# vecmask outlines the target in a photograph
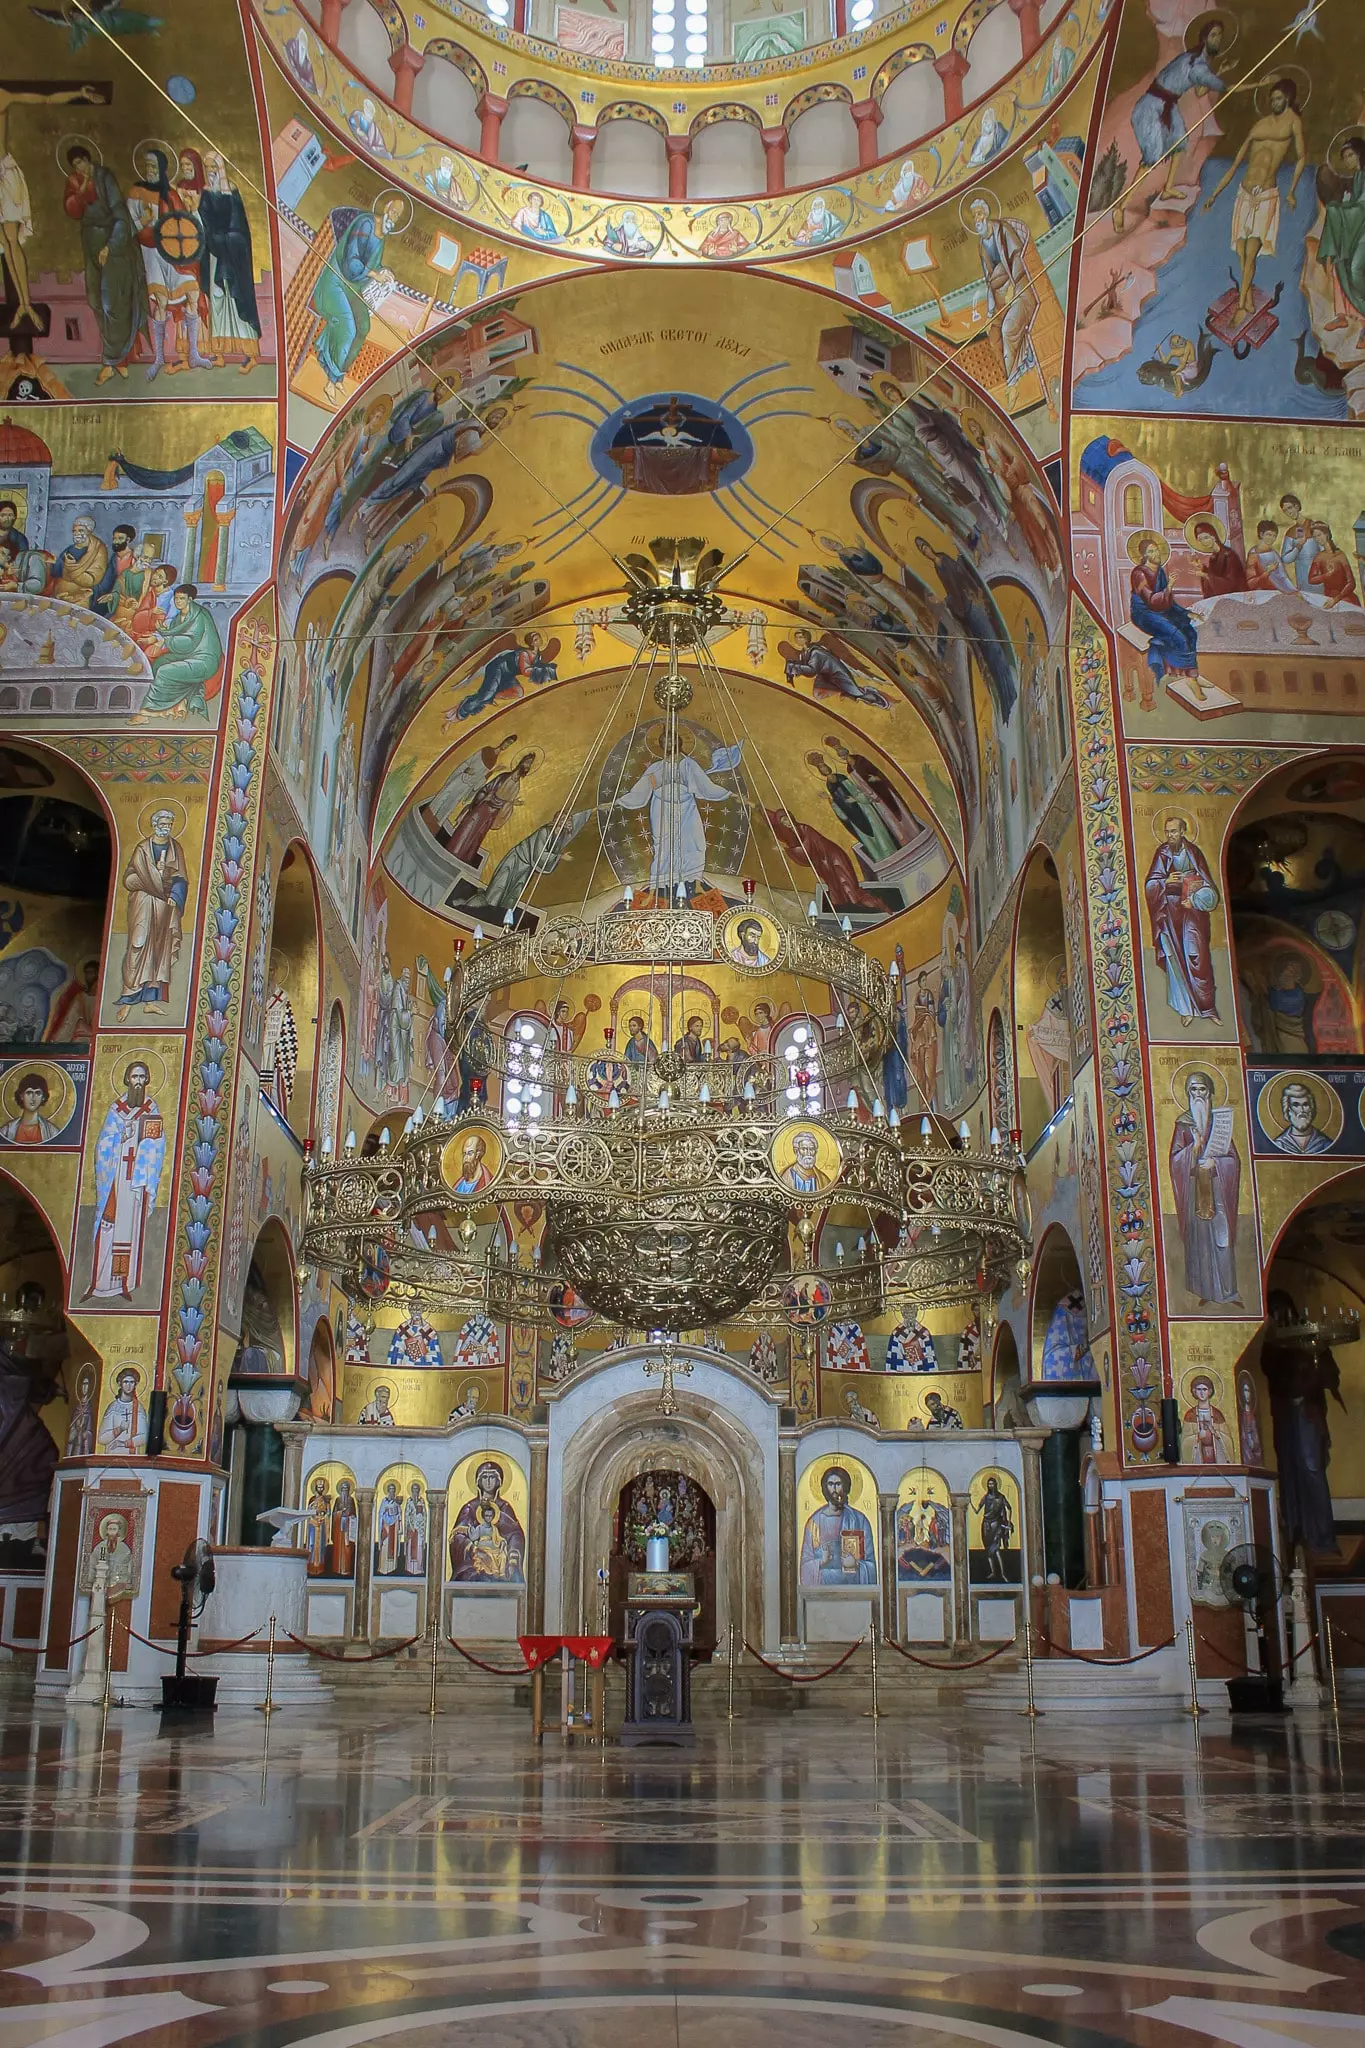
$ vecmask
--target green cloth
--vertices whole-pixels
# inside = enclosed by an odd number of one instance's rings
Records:
[[[217,674],[223,659],[222,642],[211,614],[204,605],[192,601],[183,615],[175,610],[159,635],[166,651],[153,659],[153,684],[141,708],[152,712],[169,711],[184,707],[185,711],[207,716],[206,684]]]
[[[1320,262],[1335,269],[1343,294],[1356,311],[1365,317],[1365,168],[1354,173],[1350,195],[1327,205],[1318,253]]]

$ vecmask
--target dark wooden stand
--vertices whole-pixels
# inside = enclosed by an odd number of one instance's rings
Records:
[[[619,1736],[623,1746],[662,1745],[690,1747],[696,1740],[691,1720],[690,1679],[694,1595],[690,1593],[641,1593],[627,1600],[624,1644],[627,1657],[627,1714]]]

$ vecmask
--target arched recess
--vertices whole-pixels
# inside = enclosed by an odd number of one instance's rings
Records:
[[[820,89],[823,96],[803,106],[799,99],[788,112],[786,123],[789,137],[786,161],[786,184],[790,189],[845,176],[857,160],[857,131],[851,114],[849,97],[833,88]]]
[[[1268,1256],[1265,1285],[1268,1319],[1261,1334],[1226,1373],[1218,1375],[1212,1398],[1214,1439],[1227,1460],[1278,1470],[1282,1556],[1303,1548],[1321,1593],[1332,1576],[1350,1576],[1359,1538],[1342,1536],[1339,1526],[1359,1523],[1365,1491],[1365,1348],[1349,1327],[1351,1318],[1365,1319],[1365,1168],[1357,1166],[1319,1186],[1285,1221]],[[1184,1455],[1192,1459],[1200,1446],[1197,1423],[1186,1413],[1194,1404],[1188,1380],[1177,1391],[1181,1400]]]
[[[970,105],[1020,64],[1024,54],[1019,19],[1006,0],[973,0],[955,26],[953,47],[968,58],[968,69],[963,80],[964,104]]]
[[[574,112],[559,92],[536,81],[522,80],[510,88],[508,109],[500,131],[499,158],[504,165],[524,171],[528,176],[568,185],[572,169],[571,133]]]
[[[1020,1360],[1013,1328],[1007,1323],[1000,1323],[990,1363],[990,1382],[985,1391],[985,1414],[994,1418],[994,1426],[998,1428],[1026,1426],[1028,1421],[1020,1390],[1021,1380]]]
[[[46,1560],[50,1487],[59,1455],[88,1456],[94,1452],[101,1420],[99,1363],[82,1335],[64,1319],[65,1270],[58,1244],[43,1212],[19,1184],[0,1172],[0,1570],[42,1573]],[[138,1364],[138,1404],[134,1414],[142,1429],[126,1447],[132,1453],[145,1448],[145,1415],[151,1369]],[[110,1444],[115,1455],[125,1446]]]
[[[261,1085],[264,1098],[301,1141],[310,1134],[318,1051],[319,965],[320,936],[317,885],[309,854],[300,840],[287,847],[281,859],[268,961],[261,1046]]]
[[[478,152],[482,124],[477,110],[482,88],[455,53],[455,47],[445,48],[430,44],[425,48],[423,68],[414,81],[413,119],[421,126],[466,150]]]
[[[991,1013],[987,1033],[987,1069],[989,1092],[989,1110],[992,1130],[1004,1135],[1016,1128],[1014,1087],[1007,1031],[1001,1011],[997,1009]]]
[[[307,1364],[307,1387],[300,1414],[318,1423],[331,1423],[338,1400],[338,1375],[334,1336],[328,1317],[322,1314],[315,1325],[310,1342]]]
[[[688,189],[691,199],[722,198],[762,192],[766,186],[766,166],[759,119],[752,109],[733,107],[709,109],[693,123]]]
[[[285,1448],[276,1424],[295,1418],[301,1390],[297,1379],[298,1296],[293,1251],[282,1222],[273,1217],[264,1224],[253,1245],[243,1296],[240,1335],[229,1374],[224,1457],[231,1475],[227,1511],[228,1541],[250,1547],[268,1547],[274,1531],[258,1517],[282,1504]]]
[[[1365,955],[1358,934],[1365,907],[1365,754],[1342,750],[1280,768],[1257,786],[1237,812],[1226,846],[1226,914],[1242,1041],[1250,1056],[1316,1066],[1365,1052]],[[1222,918],[1200,910],[1198,898],[1174,910],[1187,953],[1208,960],[1207,980],[1216,996],[1222,952]],[[1216,873],[1212,851],[1195,843],[1193,853]],[[1196,1005],[1202,994],[1196,974],[1184,977]]]
[[[345,1072],[346,1038],[344,1009],[339,999],[332,1004],[323,1046],[314,1125],[314,1134],[320,1149],[338,1151],[341,1145],[340,1118],[342,1086]]]
[[[933,67],[931,50],[925,46],[913,46],[909,52],[897,54],[910,60],[898,64],[879,95],[883,118],[878,134],[878,150],[883,155],[891,154],[936,131],[944,125],[945,113],[942,81]]]
[[[590,189],[629,197],[664,198],[668,192],[668,169],[664,122],[653,110],[619,102],[600,111],[590,170]]]
[[[1079,1357],[1069,1355],[1081,1349],[1079,1325],[1066,1334],[1071,1341],[1065,1341],[1060,1319],[1051,1351],[1045,1363],[1049,1335],[1059,1305],[1078,1295],[1084,1303],[1084,1291],[1079,1262],[1071,1238],[1063,1226],[1054,1224],[1047,1230],[1035,1254],[1031,1282],[1032,1294],[1029,1325],[1030,1344],[1029,1377],[1032,1382],[1046,1378],[1085,1377],[1090,1370],[1087,1351]],[[1068,1373],[1057,1369],[1064,1362],[1075,1368]]]
[[[1063,897],[1055,861],[1044,847],[1033,854],[1021,888],[1016,926],[1012,995],[1013,1003],[1019,1124],[1026,1154],[1070,1098],[1072,1058]]]
[[[0,748],[0,896],[5,900],[8,940],[0,957],[0,1056],[24,1057],[40,1046],[88,1052],[97,1019],[102,986],[124,999],[118,1021],[166,1019],[169,988],[180,953],[180,908],[158,903],[140,884],[150,844],[177,845],[176,826],[183,832],[183,808],[147,802],[123,851],[122,869],[137,880],[123,885],[121,939],[111,937],[112,977],[102,967],[107,944],[115,839],[107,809],[96,787],[62,756],[6,741]],[[44,1121],[53,1123],[56,1095],[43,1105]],[[78,1130],[54,1133],[68,1144],[79,1139]],[[10,1106],[0,1116],[0,1126],[14,1118]],[[29,1143],[27,1134],[7,1142]]]

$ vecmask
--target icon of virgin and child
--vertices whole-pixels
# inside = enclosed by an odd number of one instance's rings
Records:
[[[502,1465],[490,1458],[481,1462],[474,1475],[475,1495],[461,1507],[452,1526],[449,1547],[452,1582],[483,1584],[500,1582],[515,1584],[524,1583],[525,1534],[518,1517],[502,1493],[507,1476]]]

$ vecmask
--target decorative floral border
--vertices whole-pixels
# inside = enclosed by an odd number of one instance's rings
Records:
[[[1160,1449],[1159,1403],[1163,1388],[1162,1333],[1154,1240],[1155,1214],[1145,1097],[1145,1066],[1137,1003],[1135,940],[1131,904],[1131,869],[1122,808],[1112,669],[1104,632],[1077,598],[1072,604],[1071,671],[1083,846],[1098,1024],[1096,1067],[1116,1299],[1114,1321],[1115,1393],[1122,1421],[1121,1445],[1124,1462],[1150,1464]]]
[[[224,769],[216,824],[217,874],[205,918],[194,1088],[186,1120],[179,1226],[180,1272],[166,1362],[168,1394],[167,1436],[182,1455],[205,1455],[206,1376],[204,1366],[205,1323],[212,1334],[216,1270],[222,1223],[221,1152],[231,1092],[223,1086],[233,1064],[240,1013],[240,953],[246,931],[254,840],[252,816],[259,792],[266,682],[275,647],[274,598],[270,592],[237,624],[233,658],[235,675],[224,744]]]

